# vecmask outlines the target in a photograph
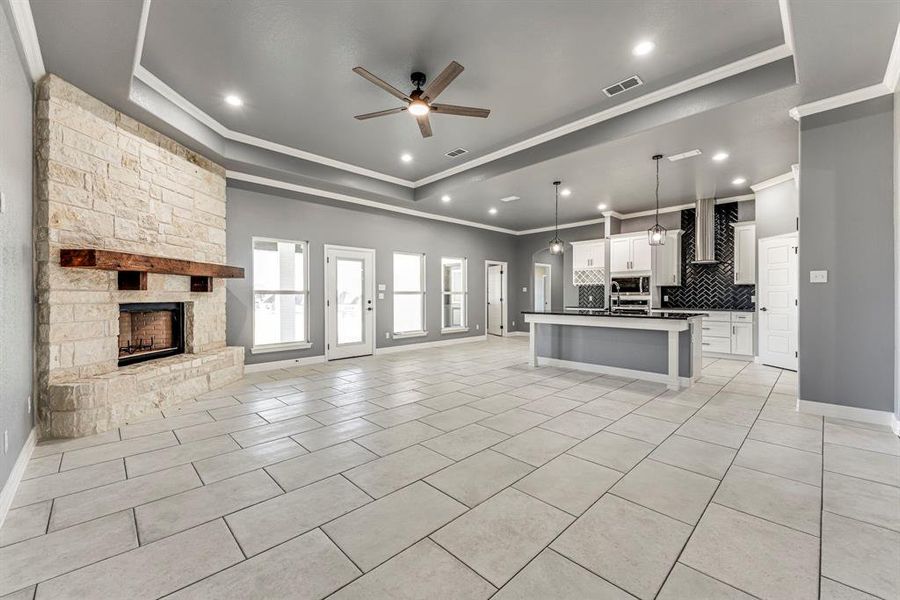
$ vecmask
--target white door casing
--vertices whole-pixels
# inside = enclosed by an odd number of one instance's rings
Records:
[[[325,245],[325,316],[326,346],[325,355],[327,360],[374,354],[375,345],[375,251],[370,249]]]
[[[549,311],[552,305],[552,265],[543,263],[535,263],[534,267],[535,269],[533,287],[534,295],[533,310],[536,312],[544,312]]]
[[[798,237],[796,233],[759,239],[758,303],[759,309],[759,361],[765,364],[795,371],[798,367]]]
[[[505,263],[486,262],[486,333],[499,336],[504,336],[504,324],[505,302],[504,291]]]

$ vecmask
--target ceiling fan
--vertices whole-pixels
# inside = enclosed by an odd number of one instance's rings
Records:
[[[489,117],[490,109],[435,103],[433,102],[465,68],[454,60],[432,81],[423,89],[426,79],[425,73],[415,72],[411,74],[411,82],[416,88],[407,95],[362,67],[355,67],[353,71],[395,97],[405,102],[406,106],[368,113],[354,116],[357,120],[362,120],[394,114],[407,111],[416,117],[422,136],[426,138],[432,136],[432,130],[428,114],[431,113],[484,118]]]

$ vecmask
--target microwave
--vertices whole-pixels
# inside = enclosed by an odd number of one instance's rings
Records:
[[[651,293],[650,280],[650,276],[643,276],[641,277],[632,277],[612,278],[612,282],[618,284],[618,292],[623,295],[647,295]],[[616,293],[615,288],[611,288],[611,293]]]

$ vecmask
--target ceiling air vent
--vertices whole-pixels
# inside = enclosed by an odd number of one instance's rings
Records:
[[[609,98],[630,89],[642,85],[643,83],[639,77],[635,75],[605,88],[603,91]]]
[[[446,153],[446,156],[453,158],[457,157],[468,152],[469,151],[463,148],[457,148]]]

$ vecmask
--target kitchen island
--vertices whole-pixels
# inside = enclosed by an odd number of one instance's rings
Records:
[[[688,386],[700,376],[701,364],[701,333],[702,315],[687,313],[624,314],[615,312],[591,310],[579,311],[568,310],[545,312],[522,312],[530,328],[530,364],[565,367],[664,383],[671,389],[676,390]]]

